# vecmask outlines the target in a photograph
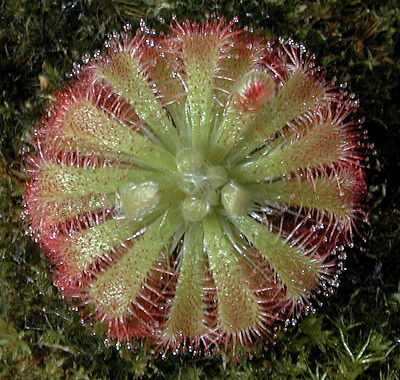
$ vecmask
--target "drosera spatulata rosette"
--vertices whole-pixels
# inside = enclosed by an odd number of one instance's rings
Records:
[[[59,91],[33,135],[36,153],[28,157],[30,177],[24,201],[31,235],[41,244],[54,268],[54,283],[65,297],[76,299],[86,320],[105,322],[107,338],[119,342],[130,342],[133,338],[144,337],[164,351],[206,353],[223,346],[231,349],[257,341],[273,342],[277,330],[295,322],[302,315],[312,311],[321,294],[327,295],[338,286],[338,277],[343,268],[343,246],[353,244],[357,224],[366,217],[363,202],[365,192],[364,167],[368,147],[360,122],[353,117],[359,105],[357,99],[325,76],[306,49],[290,40],[267,40],[220,17],[201,23],[173,20],[159,35],[144,25],[134,36],[128,29],[106,41],[107,52],[84,58],[84,65],[74,65],[75,77],[67,88]]]

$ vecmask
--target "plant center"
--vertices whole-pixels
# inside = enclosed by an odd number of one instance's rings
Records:
[[[212,211],[215,211],[231,215],[229,216],[246,214],[250,203],[250,199],[245,189],[231,181],[227,170],[222,166],[216,166],[206,160],[204,156],[198,151],[192,148],[184,148],[177,153],[176,158],[176,162],[179,174],[178,179],[178,186],[186,195],[181,205],[182,213],[185,219],[189,222],[196,222],[201,220]]]

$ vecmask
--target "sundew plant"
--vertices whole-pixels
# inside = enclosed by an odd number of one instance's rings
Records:
[[[329,80],[305,47],[290,40],[267,39],[216,16],[208,22],[173,21],[159,34],[143,25],[135,34],[129,30],[113,35],[106,43],[106,52],[85,57],[83,66],[74,65],[74,77],[66,88],[58,92],[33,134],[36,152],[27,157],[30,179],[24,200],[29,232],[40,243],[53,267],[54,283],[64,296],[75,300],[88,324],[98,321],[105,323],[107,339],[129,343],[134,338],[143,337],[164,351],[206,353],[224,346],[231,349],[257,341],[272,342],[279,329],[295,323],[301,315],[313,312],[321,297],[330,294],[338,285],[343,265],[345,245],[352,245],[360,221],[366,217],[363,202],[365,193],[364,162],[367,145],[357,116],[358,100],[333,80]]]

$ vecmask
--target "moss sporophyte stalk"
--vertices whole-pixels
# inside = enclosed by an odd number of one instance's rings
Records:
[[[75,77],[66,89],[59,91],[33,135],[36,152],[28,158],[30,177],[24,201],[31,234],[41,245],[54,269],[54,282],[64,296],[76,300],[87,323],[102,322],[106,325],[106,338],[119,342],[130,342],[133,338],[142,337],[166,351],[207,353],[222,346],[233,348],[257,341],[272,342],[278,329],[293,323],[302,315],[314,311],[313,304],[338,286],[338,277],[343,267],[343,246],[352,243],[357,222],[365,217],[363,202],[365,187],[363,164],[367,145],[360,124],[353,116],[359,102],[343,88],[328,80],[304,47],[289,40],[268,40],[217,17],[206,23],[173,20],[159,35],[143,26],[134,36],[128,29],[106,41],[107,52],[85,59],[83,66],[75,65]]]

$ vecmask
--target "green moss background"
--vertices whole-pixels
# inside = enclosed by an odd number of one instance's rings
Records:
[[[400,141],[399,109],[400,73],[400,19],[400,7],[397,0],[287,0],[230,0],[224,1],[200,0],[109,0],[77,0],[73,1],[39,0],[8,0],[0,2],[0,308],[0,379],[258,379],[400,379],[400,284],[400,194],[399,187]],[[105,347],[101,338],[90,335],[79,322],[79,315],[61,299],[52,285],[48,266],[40,249],[24,235],[20,218],[22,186],[25,176],[21,171],[21,158],[30,145],[29,131],[38,120],[42,108],[65,79],[65,74],[83,54],[101,48],[106,34],[119,29],[128,21],[136,28],[141,18],[147,19],[149,25],[157,25],[157,15],[169,19],[174,12],[179,17],[201,19],[212,12],[239,17],[241,25],[251,25],[267,35],[292,36],[317,54],[318,61],[325,66],[330,77],[336,75],[340,82],[348,82],[351,91],[357,94],[361,101],[360,117],[366,117],[365,125],[377,152],[368,170],[370,214],[370,226],[365,228],[366,243],[361,240],[353,250],[348,250],[347,270],[342,277],[342,285],[334,295],[325,301],[316,314],[305,319],[301,324],[278,336],[277,344],[266,349],[259,343],[250,354],[234,360],[222,354],[209,358],[184,356],[160,358],[143,342],[137,342],[135,350]]]

